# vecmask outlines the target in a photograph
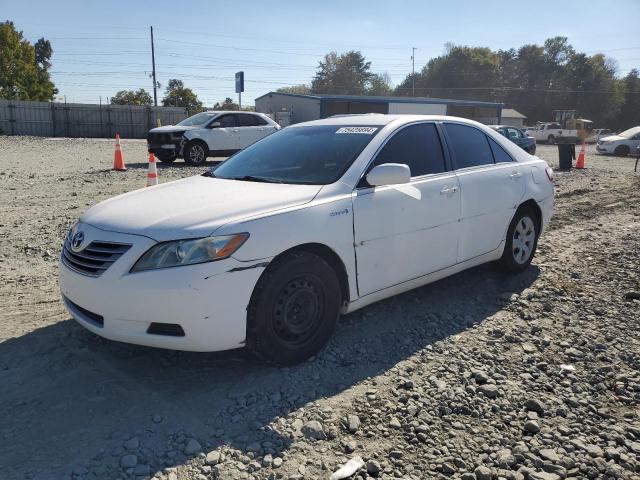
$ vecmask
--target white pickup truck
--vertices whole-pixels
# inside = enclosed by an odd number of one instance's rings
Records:
[[[535,138],[537,142],[545,142],[549,144],[555,143],[557,138],[562,136],[577,137],[577,130],[563,129],[560,123],[552,122],[547,123],[540,123],[535,128],[527,130],[526,133]]]

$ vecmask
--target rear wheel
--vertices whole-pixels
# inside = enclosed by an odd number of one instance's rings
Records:
[[[248,310],[247,346],[256,355],[267,362],[283,365],[288,365],[302,362],[315,354],[324,347],[332,334],[339,315],[342,300],[340,285],[336,273],[326,261],[317,255],[306,252],[294,252],[274,261],[263,274],[254,291]]]
[[[621,145],[617,147],[616,147],[614,151],[614,155],[619,156],[625,156],[629,155],[630,151],[630,148],[626,145]]]
[[[523,271],[530,265],[536,250],[539,233],[539,222],[538,215],[530,208],[520,208],[516,212],[507,232],[505,248],[500,263],[506,270],[515,273]]]
[[[208,148],[200,141],[194,141],[189,143],[185,147],[185,152],[184,156],[185,162],[191,165],[196,166],[203,165],[206,161],[207,156],[208,152]]]
[[[547,139],[547,143],[549,144],[553,144],[555,143],[555,139],[554,135],[549,135]]]

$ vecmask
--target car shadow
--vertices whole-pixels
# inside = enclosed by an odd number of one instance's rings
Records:
[[[506,298],[529,287],[540,273],[534,265],[521,274],[509,277],[487,264],[372,305],[342,318],[330,343],[318,356],[303,364],[287,368],[270,367],[251,359],[241,351],[216,354],[177,352],[116,343],[95,336],[71,320],[62,321],[0,343],[0,416],[2,423],[0,430],[0,463],[3,467],[3,478],[54,478],[92,475],[99,478],[114,478],[124,475],[119,461],[129,452],[137,455],[138,464],[151,466],[150,475],[165,467],[182,465],[197,453],[183,453],[186,442],[194,437],[206,452],[226,444],[246,452],[279,454],[293,443],[289,434],[274,427],[277,420],[313,401],[339,394],[365,380],[381,374],[425,347],[483,322],[504,307]],[[136,436],[140,445],[128,445],[124,443]]]

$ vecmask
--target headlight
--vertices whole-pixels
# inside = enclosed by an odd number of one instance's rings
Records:
[[[130,272],[137,272],[149,270],[197,264],[219,260],[227,258],[240,248],[249,236],[248,232],[234,235],[172,241],[160,243],[149,249],[136,263]]]

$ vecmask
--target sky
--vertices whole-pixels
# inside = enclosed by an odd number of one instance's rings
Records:
[[[374,73],[387,73],[395,86],[411,71],[411,49],[416,46],[415,67],[418,72],[431,58],[443,54],[445,43],[506,49],[533,43],[541,44],[547,38],[558,35],[566,36],[577,51],[589,54],[601,52],[617,61],[619,77],[640,66],[640,0],[602,0],[595,4],[588,0],[519,1],[469,0],[428,1],[394,0],[341,1],[337,0],[219,1],[173,0],[135,1],[0,0],[0,21],[11,20],[32,43],[42,36],[51,41],[53,49],[51,75],[59,91],[58,98],[80,103],[103,103],[119,90],[143,88],[152,93],[149,27],[154,26],[156,67],[159,103],[169,79],[178,78],[194,91],[207,108],[229,96],[236,100],[234,73],[241,70],[245,71],[245,91],[242,96],[243,105],[251,105],[256,97],[283,86],[310,83],[319,62],[328,51],[360,50],[370,62]]]

